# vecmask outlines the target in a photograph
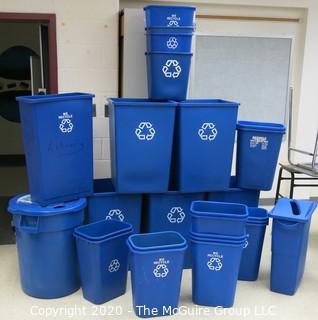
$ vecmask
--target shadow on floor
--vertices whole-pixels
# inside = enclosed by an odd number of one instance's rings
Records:
[[[8,213],[7,208],[8,202],[10,198],[8,197],[0,197],[0,245],[7,244],[14,244],[15,242],[15,235],[11,225],[11,215]]]

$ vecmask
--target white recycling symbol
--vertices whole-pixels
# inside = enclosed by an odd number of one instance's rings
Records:
[[[66,133],[70,133],[72,131],[73,127],[73,123],[72,123],[71,119],[65,118],[67,119],[62,119],[60,124],[59,127],[61,131],[61,132]]]
[[[249,243],[248,240],[246,240],[243,245],[243,249],[247,248]]]
[[[162,68],[162,72],[164,73],[165,77],[170,78],[178,78],[182,70],[181,66],[180,66],[178,61],[173,59],[168,59],[165,64]]]
[[[210,123],[203,123],[201,127],[198,131],[198,135],[200,136],[201,140],[208,141],[213,141],[216,137],[218,133],[218,132],[214,124],[212,122]]]
[[[108,271],[112,273],[115,272],[117,272],[118,271],[120,267],[120,263],[118,259],[113,259],[110,263],[108,267]]]
[[[176,49],[178,46],[178,42],[176,37],[170,37],[167,42],[167,47],[170,49]]]
[[[141,122],[138,127],[135,131],[135,133],[139,140],[145,140],[149,141],[153,139],[155,135],[156,132],[154,128],[153,127],[152,123],[148,122]]]
[[[124,215],[120,209],[111,209],[106,216],[105,220],[111,220],[115,218],[116,219],[120,221],[124,221],[125,218]]]
[[[214,257],[212,257],[207,263],[208,268],[213,271],[220,271],[222,269],[223,265],[220,258]]]
[[[185,218],[186,215],[185,214],[182,207],[172,207],[167,215],[167,219],[168,219],[170,223],[178,223],[178,224],[183,222]]]
[[[166,264],[162,263],[163,264],[158,264],[154,270],[153,271],[154,276],[158,278],[165,278],[169,272],[169,270]]]

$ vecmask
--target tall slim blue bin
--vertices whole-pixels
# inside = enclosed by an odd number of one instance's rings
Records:
[[[177,115],[177,126],[176,131],[173,170],[173,176],[178,190],[185,192],[201,192],[218,190],[225,190],[229,188],[230,182],[232,159],[238,108],[239,104],[235,102],[231,102],[217,99],[205,100],[188,100],[180,102]]]
[[[115,189],[118,193],[158,193],[168,191],[173,136],[175,116],[176,102],[153,102],[147,99],[124,99],[116,98],[109,100],[110,131],[111,145],[111,161],[112,177]]]
[[[29,185],[32,200],[42,205],[71,200],[87,196],[93,192],[93,178],[92,115],[92,99],[94,95],[83,93],[66,93],[59,94],[32,96],[21,96],[16,98],[20,105],[20,114]]]

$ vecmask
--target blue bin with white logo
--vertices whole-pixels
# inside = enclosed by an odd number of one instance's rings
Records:
[[[12,215],[16,233],[16,237],[19,265],[21,286],[25,293],[33,297],[46,299],[62,297],[71,294],[80,288],[80,281],[76,251],[75,239],[73,237],[73,229],[82,224],[84,220],[84,209],[86,205],[86,199],[82,198],[78,200],[46,206],[41,206],[31,200],[31,196],[29,195],[19,195],[13,198],[9,201],[8,210]]]
[[[189,248],[186,252],[184,267],[186,268],[190,268],[192,264],[191,251],[189,240],[189,235],[191,220],[190,208],[192,201],[204,199],[205,195],[204,193],[193,193],[189,194],[176,191],[170,191],[163,194],[150,194],[145,197],[145,217],[146,225],[145,232],[174,231],[178,232],[187,240]]]
[[[147,99],[129,99],[115,98],[109,100],[110,133],[111,147],[111,160],[112,178],[116,192],[121,193],[159,193],[168,191],[174,126],[175,114],[177,103],[172,101],[166,102],[153,102]]]
[[[173,165],[173,178],[178,189],[182,192],[205,192],[225,190],[229,188],[230,182],[234,140],[238,109],[239,103],[216,99],[193,99],[180,102],[177,115],[174,156]]]
[[[114,188],[111,179],[94,179],[94,193],[87,198],[87,202],[88,222],[90,223],[102,220],[116,220],[128,222],[132,225],[134,234],[140,232],[141,217],[142,195],[140,194],[125,194],[117,193]]]
[[[192,53],[184,52],[173,53],[164,51],[158,51],[154,52],[146,52],[147,62],[147,71],[148,93],[149,98],[155,100],[171,100],[180,101],[186,99],[189,78]]]
[[[247,189],[266,190],[270,190],[272,186],[278,159],[283,135],[286,130],[285,126],[281,124],[245,121],[239,121],[237,125],[237,151],[236,174],[238,187]]]
[[[79,262],[82,287],[84,298],[95,304],[102,304],[119,296],[125,293],[126,289],[128,266],[128,250],[126,242],[128,237],[132,232],[132,226],[124,222],[112,220],[104,220],[78,227],[74,231],[74,236],[76,240],[77,251]]]
[[[130,253],[130,261],[132,288],[133,304],[136,315],[140,317],[146,317],[172,315],[177,309],[179,302],[180,290],[184,260],[184,255],[187,248],[186,240],[177,232],[167,231],[168,232],[145,233],[146,234],[133,235],[128,238],[128,245]],[[158,312],[151,312],[155,307]]]
[[[304,273],[305,267],[311,218],[317,206],[317,202],[302,200],[280,199],[270,213],[270,217],[273,217],[272,234],[272,243],[271,274],[270,287],[272,291],[288,295],[294,295],[300,284]]]
[[[83,93],[67,93],[63,94],[56,94],[33,96],[21,96],[16,98],[20,105],[20,113],[30,192],[33,201],[43,205],[72,200],[90,195],[93,191],[93,151],[92,142],[93,138],[92,129],[92,99],[94,95]]]
[[[170,29],[170,32],[162,33],[148,31],[146,35],[147,39],[147,51],[150,52],[160,51],[161,52],[173,52],[171,53],[186,52],[191,53],[192,39],[193,33],[172,33]]]

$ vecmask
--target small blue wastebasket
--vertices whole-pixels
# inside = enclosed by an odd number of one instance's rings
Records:
[[[237,125],[237,130],[238,134],[237,141],[237,158],[236,167],[237,185],[241,188],[261,190],[270,190],[272,186],[278,159],[282,138],[286,130],[284,125],[280,124],[245,121],[239,121]]]
[[[270,214],[273,219],[272,238],[271,280],[270,285],[271,291],[289,295],[295,294],[299,286],[304,273],[307,252],[309,232],[312,215],[317,207],[317,203],[310,201],[300,200],[280,199]]]
[[[82,224],[84,219],[84,208],[87,202],[84,198],[77,200],[43,207],[38,204],[31,201],[30,195],[18,195],[9,201],[8,211],[13,215],[13,220],[16,231],[16,235],[21,285],[24,292],[33,297],[46,299],[63,297],[77,291],[80,287],[80,282],[75,242],[73,235],[74,228]]]
[[[174,126],[175,116],[176,102],[153,102],[147,99],[122,99],[118,98],[109,100],[110,131],[111,147],[111,161],[112,177],[115,189],[119,193],[158,193],[168,191]]]
[[[183,266],[184,262],[184,255],[187,248],[186,240],[177,232],[169,231],[162,232],[133,235],[128,238],[128,244],[130,252],[130,262],[133,300],[133,304],[136,315],[140,317],[147,317],[168,315],[172,315],[176,310],[178,306]],[[155,307],[157,312],[151,312]]]
[[[90,223],[102,220],[116,220],[128,222],[133,226],[133,233],[140,233],[141,216],[142,196],[141,194],[122,194],[115,192],[111,179],[94,179],[94,193],[87,198],[88,223]]]
[[[124,222],[112,220],[104,220],[78,227],[74,231],[74,236],[76,239],[77,251],[79,262],[82,287],[84,298],[95,304],[101,304],[113,299],[125,293],[126,289],[128,266],[128,248],[126,243],[128,237],[132,232],[132,226]]]
[[[21,96],[16,98],[20,105],[20,113],[30,192],[33,201],[43,205],[72,200],[89,195],[93,190],[93,152],[92,141],[93,137],[92,130],[92,99],[94,95],[83,93],[67,93],[63,94],[56,94],[33,96]]]

